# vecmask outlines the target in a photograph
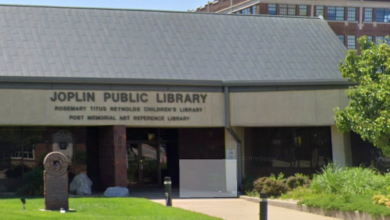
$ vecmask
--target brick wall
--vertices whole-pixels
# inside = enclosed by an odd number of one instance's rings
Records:
[[[108,127],[99,127],[99,157],[100,177],[102,185],[104,188],[115,186],[127,187],[127,167],[126,162],[126,126],[110,126]]]

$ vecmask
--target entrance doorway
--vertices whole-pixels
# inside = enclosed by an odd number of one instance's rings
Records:
[[[164,178],[166,176],[171,176],[173,185],[178,185],[179,160],[178,149],[178,129],[136,128],[127,128],[127,174],[129,187],[162,187]]]
[[[154,186],[158,185],[161,181],[161,172],[160,174],[161,166],[161,152],[159,151],[158,144],[154,142],[128,142],[127,145],[128,171],[128,182],[130,186],[140,186],[147,185]]]

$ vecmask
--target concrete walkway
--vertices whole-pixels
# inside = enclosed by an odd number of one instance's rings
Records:
[[[184,209],[217,217],[228,220],[259,220],[259,204],[254,202],[247,201],[243,199],[173,199],[172,203],[174,207],[180,208]],[[276,207],[272,206],[268,206],[268,220],[339,220],[339,219],[327,217],[293,210]],[[165,205],[165,199],[152,199],[150,200]]]

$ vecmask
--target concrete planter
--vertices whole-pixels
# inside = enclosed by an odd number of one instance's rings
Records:
[[[283,200],[269,199],[268,202],[269,205],[284,208],[291,209],[304,212],[325,216],[342,219],[345,220],[390,220],[390,216],[384,217],[376,217],[366,213],[356,211],[354,212],[349,211],[333,210],[326,210],[322,208],[318,207],[311,207],[304,205],[299,205],[298,206],[297,201],[291,200],[286,200],[288,201]],[[254,202],[260,202],[260,199],[255,197],[241,196],[239,198]]]

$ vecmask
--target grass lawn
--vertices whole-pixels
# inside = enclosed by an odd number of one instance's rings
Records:
[[[26,211],[22,210],[23,206],[19,198],[0,198],[0,219],[7,219],[5,220],[17,219],[81,219],[85,220],[90,219],[104,219],[108,220],[121,219],[131,219],[144,220],[148,219],[169,220],[189,219],[198,220],[217,220],[217,218],[172,207],[167,207],[150,201],[146,199],[132,198],[103,198],[99,197],[95,198],[70,198],[69,203],[70,209],[75,209],[77,212],[70,212],[63,214],[59,212],[43,212],[38,210],[44,208],[44,198],[26,198]]]

